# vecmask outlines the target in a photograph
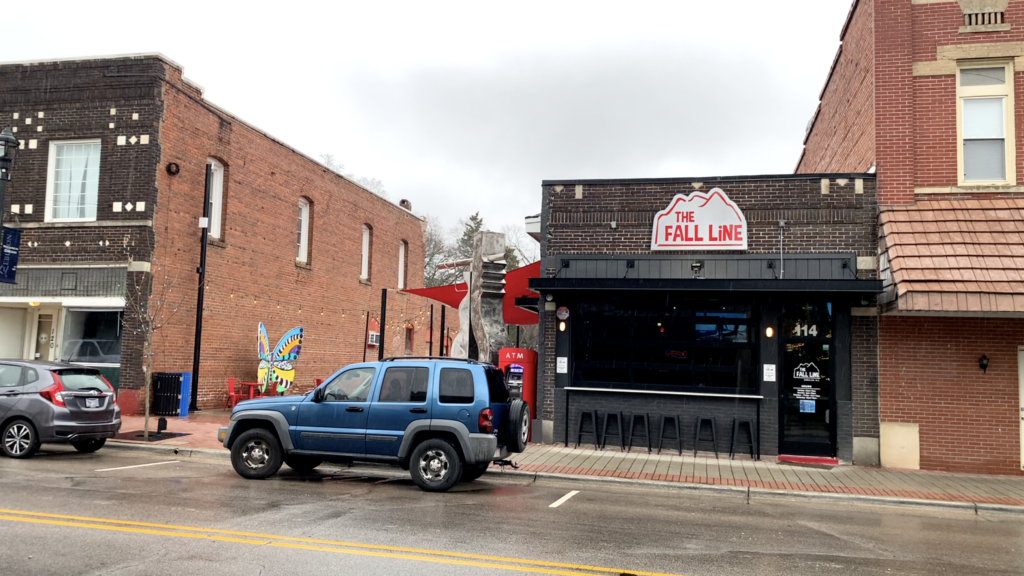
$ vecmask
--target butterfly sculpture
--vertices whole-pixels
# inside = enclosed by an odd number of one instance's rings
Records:
[[[295,374],[294,362],[298,360],[300,354],[303,335],[303,329],[299,327],[292,329],[283,336],[275,349],[271,351],[265,325],[260,321],[258,337],[258,348],[260,360],[258,374],[261,392],[265,393],[268,385],[276,386],[276,391],[282,393],[288,389],[294,380]]]

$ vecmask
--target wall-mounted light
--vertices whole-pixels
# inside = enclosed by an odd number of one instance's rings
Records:
[[[41,303],[39,302],[30,302],[27,304],[31,307],[37,307],[41,305]]]
[[[700,278],[704,265],[704,261],[691,261],[691,269],[693,278]]]
[[[559,331],[561,332],[565,332],[566,328],[566,322],[564,321],[560,321],[559,324]]]
[[[990,362],[987,355],[983,355],[979,360],[979,368],[986,372]]]
[[[772,338],[774,335],[774,331],[773,327],[768,326],[765,330],[765,334],[767,338]]]
[[[554,298],[553,294],[549,293],[545,295],[545,299],[547,302],[551,302],[555,299]]]

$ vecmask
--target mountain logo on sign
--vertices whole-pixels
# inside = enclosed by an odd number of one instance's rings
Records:
[[[820,381],[821,377],[818,367],[813,363],[800,363],[794,371],[794,379],[806,381]]]
[[[689,195],[677,194],[665,209],[655,215],[651,241],[651,250],[685,250],[689,249],[712,250],[747,250],[747,224],[744,215],[737,205],[731,201],[722,189],[716,187],[708,192],[694,192]]]

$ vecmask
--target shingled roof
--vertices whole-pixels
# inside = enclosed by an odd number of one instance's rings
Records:
[[[880,218],[880,273],[885,291],[881,297],[885,312],[951,313],[969,315],[1024,314],[1024,198],[934,200],[920,201],[912,205],[882,207]]]

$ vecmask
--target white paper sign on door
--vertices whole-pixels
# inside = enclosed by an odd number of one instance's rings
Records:
[[[567,365],[567,357],[557,357],[556,362],[556,373],[561,374],[568,374]]]
[[[768,382],[776,382],[776,364],[763,364],[763,381]]]

